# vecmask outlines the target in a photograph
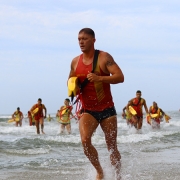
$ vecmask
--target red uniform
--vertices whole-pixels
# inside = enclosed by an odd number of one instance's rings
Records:
[[[82,95],[81,99],[83,108],[90,111],[102,111],[108,108],[114,107],[114,105],[110,89],[110,85],[109,83],[97,82],[88,82],[86,86],[84,87],[82,91]],[[77,67],[75,72],[81,84],[87,76],[87,74],[91,72],[93,63],[86,65],[83,62],[83,54],[81,54],[79,59]],[[94,71],[95,74],[101,76],[110,76],[110,74],[107,74],[102,71],[99,65],[99,59],[98,59],[96,67]]]
[[[159,114],[160,113],[160,109],[158,108],[154,108],[156,107],[151,106],[151,113],[154,114]],[[159,124],[160,124],[160,118],[158,117],[159,118],[154,118],[155,121]]]
[[[36,104],[31,108],[31,112],[32,111],[37,108],[38,108],[38,112],[34,115],[34,119],[37,120],[38,120],[44,117],[43,113],[43,109],[46,109],[44,105],[45,104],[39,104],[41,105],[37,104]]]
[[[134,98],[132,101],[133,105],[132,103],[132,106],[137,113],[137,117],[139,118],[143,118],[142,106],[144,102],[144,99],[143,98],[137,99],[139,98]]]

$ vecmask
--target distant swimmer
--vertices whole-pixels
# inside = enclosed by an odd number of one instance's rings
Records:
[[[116,176],[116,180],[120,180],[120,171],[121,165],[120,161],[121,157],[117,145],[117,114],[114,105],[111,92],[110,84],[116,84],[124,82],[124,76],[120,68],[113,58],[109,53],[102,51],[95,50],[94,46],[95,40],[95,34],[93,30],[89,28],[84,28],[79,31],[78,38],[79,45],[82,52],[82,54],[74,58],[71,63],[71,68],[69,76],[69,80],[74,77],[78,77],[79,82],[81,88],[81,92],[79,94],[79,98],[82,105],[81,114],[79,121],[79,129],[81,137],[82,144],[85,154],[97,172],[96,180],[102,180],[104,177],[103,169],[100,164],[97,150],[95,148],[92,143],[91,139],[94,132],[99,125],[100,125],[104,133],[107,147],[110,155],[110,159],[111,163],[114,168]]]
[[[39,98],[37,104],[33,105],[30,111],[35,121],[36,128],[37,132],[37,134],[40,134],[40,127],[39,127],[41,124],[41,131],[43,135],[44,133],[44,118],[46,118],[47,109],[46,108],[44,104],[42,104],[42,100],[43,99]],[[43,111],[44,109],[44,113]]]
[[[54,119],[50,116],[50,113],[47,118],[47,119],[49,122]]]
[[[166,122],[168,123],[171,118],[167,115],[165,113],[161,108],[159,108],[157,103],[155,102],[154,101],[152,106],[150,106],[149,111],[151,119],[150,125],[151,123],[152,128],[160,128],[160,122],[161,122],[163,117],[164,117]]]
[[[143,121],[143,109],[142,111],[143,105],[146,112],[146,114],[148,114],[148,110],[145,99],[141,98],[142,93],[141,92],[139,89],[136,93],[136,97],[130,100],[130,103],[133,105],[131,105],[132,107],[136,112],[137,113],[136,116],[133,116],[132,119],[136,128],[139,129],[143,128],[142,127]]]
[[[59,121],[61,125],[60,126],[60,132],[63,133],[65,129],[65,127],[69,135],[71,132],[71,118],[73,117],[72,110],[72,106],[70,105],[70,101],[67,97],[64,101],[64,106],[61,106],[59,112]]]
[[[132,116],[132,115],[129,111],[129,106],[131,106],[131,102],[129,101],[127,105],[123,108],[123,114],[126,120],[127,124],[127,125],[132,126],[133,125]]]
[[[30,126],[34,126],[35,125],[35,121],[33,116],[32,115],[30,111],[28,111],[27,115],[29,120],[29,124]]]
[[[22,111],[21,113],[19,106],[16,111],[12,114],[12,120],[13,118],[16,123],[15,124],[17,127],[19,125],[21,128],[22,124],[22,120],[24,117]]]
[[[152,128],[160,128],[160,120],[161,122],[160,117],[160,109],[155,101],[154,103],[153,101],[153,106],[150,106],[149,111],[151,119],[151,124]]]

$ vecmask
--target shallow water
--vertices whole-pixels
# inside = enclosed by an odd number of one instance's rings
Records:
[[[58,122],[56,120],[49,122],[45,121],[45,135],[36,135],[35,131],[35,127],[29,126],[27,119],[23,119],[23,127],[15,127],[13,123],[9,124],[6,122],[10,117],[1,115],[0,118],[0,179],[4,180],[8,180],[12,179],[17,180],[29,179],[40,180],[67,180],[71,179],[76,180],[91,180],[95,179],[96,174],[94,169],[85,156],[82,149],[78,128],[78,124],[72,119],[72,135],[59,135],[60,129]],[[121,153],[122,158],[121,162],[122,166],[121,172],[122,180],[178,180],[180,176],[179,168],[180,166],[180,158],[179,154],[180,146],[180,134],[179,130],[180,124],[180,112],[167,112],[172,118],[169,123],[162,122],[160,130],[154,130],[147,124],[145,118],[144,120],[143,127],[141,132],[136,132],[135,128],[130,128],[126,125],[126,121],[122,119],[118,115],[118,147]],[[99,127],[91,140],[97,149],[99,154],[99,158],[105,173],[105,177],[104,180],[114,180],[114,172],[110,164],[108,151],[107,151],[103,133]]]

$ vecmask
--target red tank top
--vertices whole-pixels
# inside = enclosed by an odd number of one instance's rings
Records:
[[[38,112],[34,115],[35,120],[38,120],[43,117],[43,111],[44,105],[42,104],[38,105],[40,104],[35,104],[34,106],[34,110],[35,108],[39,108]]]
[[[88,82],[86,86],[83,88],[82,93],[81,103],[82,103],[84,109],[92,111],[103,111],[103,110],[114,106],[110,89],[110,85],[109,83],[95,82]],[[79,58],[78,64],[76,70],[76,75],[78,78],[80,83],[82,83],[87,76],[88,73],[92,71],[92,67],[93,63],[86,65],[83,62],[83,54],[81,54]],[[102,71],[99,65],[99,57],[97,63],[94,73],[97,75],[102,76],[110,76],[110,74],[107,74]]]
[[[158,113],[158,108],[153,108],[155,107],[151,106],[151,113],[154,114]]]
[[[142,105],[144,101],[144,99],[142,98],[140,99],[140,103],[138,98],[134,98],[132,102],[133,102],[133,105],[132,105],[134,109],[137,113],[138,118],[139,117],[142,117],[143,116],[142,109]]]

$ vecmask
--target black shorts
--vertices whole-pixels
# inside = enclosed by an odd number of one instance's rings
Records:
[[[97,111],[92,111],[84,109],[81,110],[81,113],[88,113],[92,115],[99,123],[103,120],[107,118],[112,116],[117,115],[115,108],[116,107],[113,107],[105,109],[104,110],[99,112]]]

